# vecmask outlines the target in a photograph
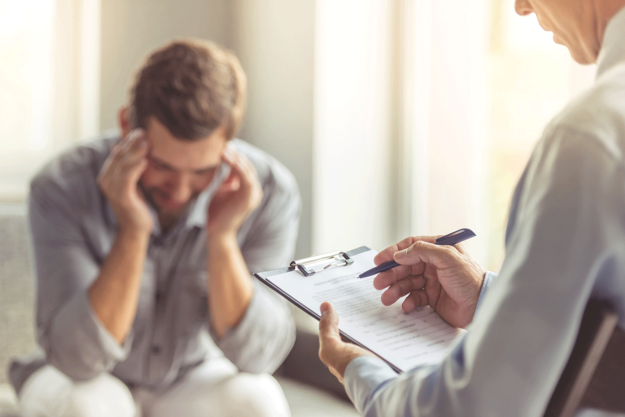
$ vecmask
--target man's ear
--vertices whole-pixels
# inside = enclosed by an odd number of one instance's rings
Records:
[[[118,114],[118,123],[121,133],[122,138],[126,137],[132,129],[129,118],[128,106],[124,106],[119,109]]]

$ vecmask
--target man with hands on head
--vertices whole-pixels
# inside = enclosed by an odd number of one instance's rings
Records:
[[[294,324],[286,302],[254,282],[249,271],[272,269],[292,259],[301,205],[296,183],[287,169],[264,152],[234,138],[243,117],[246,91],[245,76],[235,56],[210,42],[187,40],[174,42],[152,53],[137,73],[127,106],[119,111],[120,136],[113,136],[73,149],[47,165],[32,181],[29,216],[38,284],[37,327],[42,353],[13,361],[10,377],[19,395],[23,416],[135,416],[138,412],[151,417],[188,416],[289,416],[288,405],[278,384],[270,375],[287,355],[294,341]]]
[[[570,104],[547,126],[515,190],[506,235],[506,256],[499,276],[485,271],[458,245],[451,247],[433,245],[434,238],[409,238],[381,252],[375,259],[377,265],[393,259],[402,265],[377,276],[372,284],[382,292],[382,303],[389,305],[404,297],[403,310],[410,311],[419,306],[429,305],[450,324],[468,329],[442,363],[418,367],[398,376],[385,362],[363,349],[341,341],[338,331],[338,315],[328,302],[321,305],[320,338],[320,358],[345,385],[348,394],[360,412],[366,416],[542,416],[571,352],[587,302],[592,296],[611,303],[619,315],[619,326],[625,329],[625,225],[623,221],[625,206],[625,0],[516,0],[516,12],[521,15],[536,14],[543,28],[553,32],[555,41],[567,46],[576,61],[583,64],[598,63],[596,84]]]

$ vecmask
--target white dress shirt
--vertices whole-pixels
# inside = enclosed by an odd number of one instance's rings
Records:
[[[625,328],[625,9],[619,12],[608,25],[599,59],[597,79],[593,87],[569,105],[548,126],[536,147],[515,191],[506,237],[507,255],[498,278],[488,275],[487,289],[469,330],[440,365],[419,367],[398,376],[382,360],[366,356],[353,360],[345,370],[345,384],[348,394],[360,412],[367,417],[416,416],[542,416],[571,351],[587,301],[592,297],[608,300],[619,312],[619,325]]]

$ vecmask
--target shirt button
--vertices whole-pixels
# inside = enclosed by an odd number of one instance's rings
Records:
[[[161,301],[163,297],[161,292],[156,292],[156,296],[155,297],[157,302],[160,302]]]
[[[155,345],[151,348],[152,353],[156,355],[160,354],[161,349],[160,348],[159,346]]]

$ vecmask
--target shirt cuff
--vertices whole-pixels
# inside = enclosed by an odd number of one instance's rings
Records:
[[[476,312],[477,312],[485,297],[487,293],[489,288],[491,287],[495,280],[498,276],[499,275],[495,273],[490,271],[487,271],[485,275],[476,307]]]
[[[351,361],[346,368],[344,375],[344,383],[347,394],[354,404],[359,413],[364,414],[365,408],[373,393],[384,383],[397,377],[397,373],[382,360],[376,357],[368,356],[361,356]]]
[[[125,360],[130,352],[133,336],[132,329],[121,346],[100,321],[92,307],[86,291],[81,291],[71,299],[53,320],[48,342],[47,359],[54,365],[73,379],[80,380],[88,379],[102,372],[110,371],[116,363]]]

